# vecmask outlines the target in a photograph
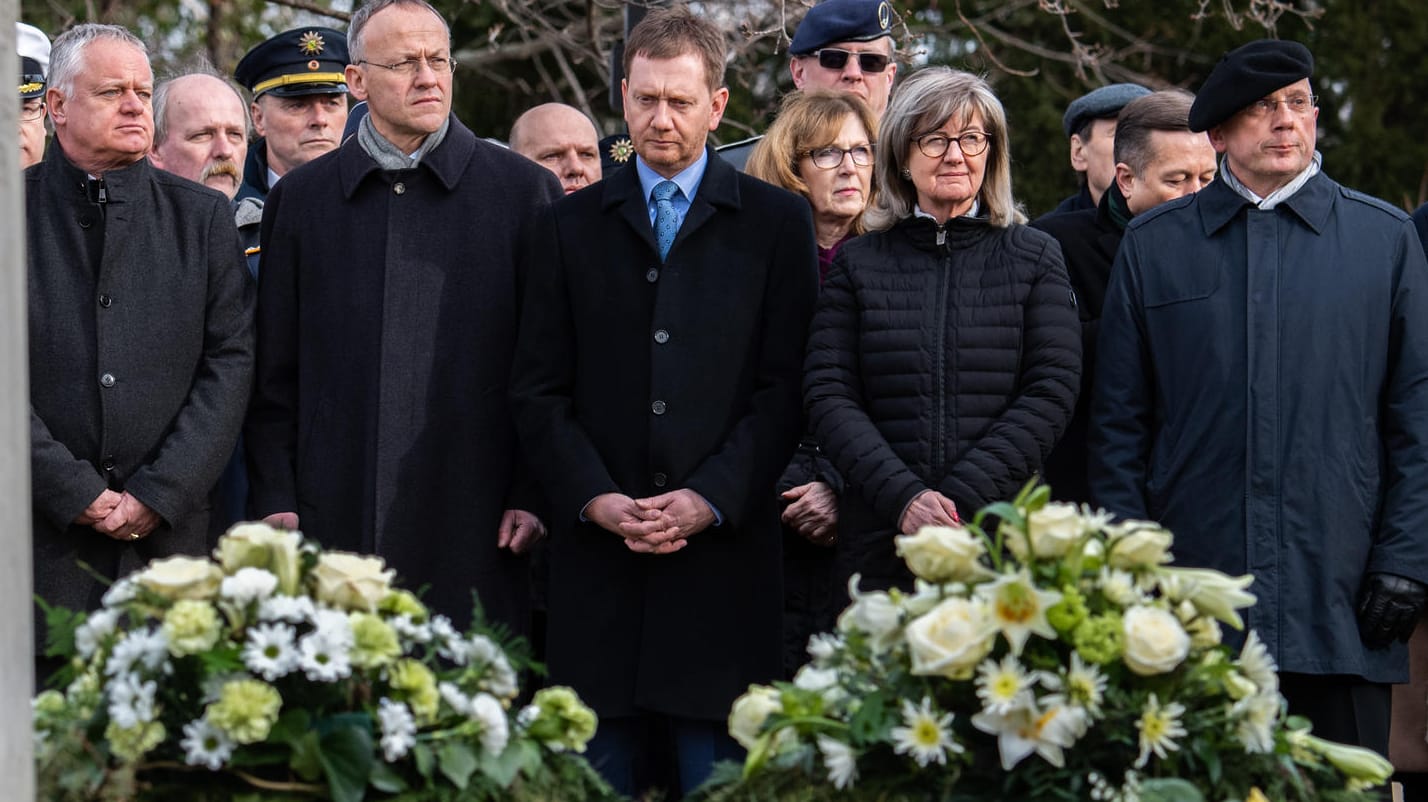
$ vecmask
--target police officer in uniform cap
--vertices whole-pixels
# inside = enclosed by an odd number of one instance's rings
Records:
[[[234,77],[254,94],[251,109],[255,133],[260,137],[250,147],[239,199],[253,197],[264,200],[273,183],[294,168],[338,147],[348,114],[344,71],[349,61],[346,34],[326,27],[304,27],[283,32],[253,47],[236,67]]]
[[[19,121],[20,160],[22,169],[38,163],[43,155],[45,143],[45,124],[46,110],[44,99],[46,84],[46,69],[50,47],[49,38],[33,26],[17,22],[17,50],[20,56],[19,84],[18,91],[21,107]]]

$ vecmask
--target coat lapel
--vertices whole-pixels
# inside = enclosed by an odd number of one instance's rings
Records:
[[[712,218],[717,207],[739,209],[738,171],[726,161],[719,157],[712,148],[706,148],[709,161],[690,208],[671,248],[671,255],[679,250],[681,244]],[[606,180],[602,206],[607,211],[615,207],[631,228],[648,246],[652,252],[657,252],[657,245],[649,215],[647,200],[644,196],[638,173],[632,162]]]
[[[652,224],[649,218],[647,202],[644,197],[637,170],[632,161],[602,182],[604,186],[602,205],[603,210],[608,212],[614,208],[632,230],[647,246],[652,254],[658,252]]]

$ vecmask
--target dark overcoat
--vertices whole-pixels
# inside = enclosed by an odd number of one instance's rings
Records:
[[[355,139],[291,172],[269,194],[263,214],[258,323],[258,374],[245,436],[254,514],[296,511],[302,531],[327,547],[383,555],[409,587],[431,586],[425,598],[435,609],[465,622],[476,589],[490,616],[522,632],[527,628],[529,581],[526,561],[496,547],[497,528],[504,508],[536,508],[534,498],[515,498],[516,449],[507,391],[517,320],[517,265],[523,232],[536,212],[560,194],[556,177],[533,162],[477,138],[453,116],[446,138],[413,169],[383,171]]]
[[[1407,681],[1406,648],[1399,642],[1384,650],[1368,651],[1359,637],[1355,605],[1366,572],[1385,572],[1428,583],[1428,262],[1406,214],[1376,199],[1346,189],[1320,172],[1271,211],[1255,208],[1220,179],[1199,192],[1137,215],[1129,224],[1112,273],[1102,320],[1090,439],[1091,489],[1095,500],[1116,514],[1160,521],[1175,533],[1173,552],[1179,563],[1253,575],[1257,604],[1245,615],[1283,671],[1310,674],[1345,674],[1380,683]]]
[[[104,588],[75,563],[80,559],[108,578],[137,569],[153,557],[207,552],[208,492],[218,478],[237,437],[253,374],[253,287],[243,260],[227,199],[216,192],[139,162],[104,175],[104,204],[82,170],[69,163],[58,140],[49,146],[44,162],[26,171],[32,489],[36,591],[45,600],[81,610],[97,607]],[[160,528],[136,543],[119,542],[72,521],[106,489],[129,492],[161,517]]]
[[[661,265],[637,170],[628,168],[555,204],[539,229],[512,388],[524,447],[552,504],[548,658],[552,681],[573,686],[603,716],[626,716],[641,710],[720,721],[749,683],[770,681],[780,675],[781,539],[775,484],[799,440],[801,356],[818,283],[811,215],[806,200],[739,173],[710,150],[708,167],[666,262]],[[693,489],[722,513],[723,522],[693,536],[682,551],[660,556],[634,554],[618,536],[579,519],[584,506],[597,495],[616,491],[639,499],[680,488]]]

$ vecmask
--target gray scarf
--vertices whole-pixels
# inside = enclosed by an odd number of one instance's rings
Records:
[[[1309,180],[1321,171],[1322,156],[1316,149],[1310,164],[1289,183],[1271,193],[1268,197],[1262,198],[1244,185],[1240,181],[1230,170],[1226,159],[1221,160],[1220,174],[1224,177],[1227,186],[1262,210],[1272,210],[1280,203],[1292,196]]]
[[[397,170],[415,168],[427,154],[441,143],[448,132],[450,121],[449,116],[437,131],[427,137],[414,154],[409,155],[403,152],[377,132],[370,114],[361,121],[357,135],[359,146],[384,170]]]

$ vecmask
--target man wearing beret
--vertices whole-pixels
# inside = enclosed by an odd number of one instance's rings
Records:
[[[1078,192],[1062,200],[1050,214],[1096,209],[1107,189],[1115,179],[1116,171],[1113,153],[1118,114],[1130,102],[1151,92],[1146,87],[1130,83],[1120,83],[1100,87],[1072,101],[1063,117],[1063,129],[1069,140],[1069,159],[1081,185]]]
[[[251,48],[236,67],[234,77],[254,95],[250,109],[256,138],[249,149],[239,200],[250,197],[264,200],[274,183],[293,169],[338,147],[347,117],[347,85],[344,71],[349,59],[346,38],[344,33],[325,27],[303,27],[283,32]]]
[[[1103,314],[1089,438],[1091,490],[1095,501],[1123,517],[1158,520],[1175,532],[1178,562],[1256,577],[1248,622],[1279,667],[1290,712],[1310,717],[1318,735],[1387,752],[1391,684],[1408,680],[1406,641],[1423,607],[1428,571],[1428,353],[1428,263],[1408,216],[1388,204],[1338,185],[1323,172],[1315,144],[1318,110],[1311,83],[1313,56],[1298,43],[1265,40],[1248,44],[1222,57],[1201,88],[1190,113],[1190,128],[1207,132],[1222,160],[1220,178],[1199,192],[1145,212],[1130,221],[1113,270]]]
[[[878,120],[888,105],[897,69],[891,28],[892,8],[888,0],[825,0],[809,10],[799,25],[790,46],[790,70],[796,89],[827,89],[855,94],[867,103]],[[761,137],[754,137],[720,148],[719,155],[742,170],[753,147]]]
[[[40,162],[44,154],[46,109],[44,98],[46,84],[45,73],[50,47],[49,39],[40,31],[32,26],[17,22],[17,49],[20,55],[19,94],[20,102],[19,129],[20,165],[23,169]]]

